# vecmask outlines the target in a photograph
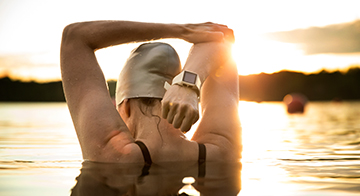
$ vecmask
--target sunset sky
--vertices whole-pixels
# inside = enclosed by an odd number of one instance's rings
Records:
[[[270,73],[282,70],[291,70],[309,73],[326,69],[331,71],[339,69],[344,70],[350,66],[360,66],[360,1],[354,0],[308,0],[295,1],[281,0],[253,0],[191,1],[187,0],[177,1],[153,0],[149,1],[116,1],[104,0],[100,1],[82,0],[0,0],[0,77],[9,76],[15,79],[43,81],[60,80],[59,52],[62,30],[66,25],[74,22],[96,20],[127,20],[147,22],[180,23],[194,23],[210,21],[227,25],[235,31],[236,42],[233,47],[233,56],[239,68],[239,74],[245,75],[263,72]],[[130,52],[137,44],[129,44],[100,50],[96,54],[107,79],[115,79]],[[165,40],[176,48],[184,64],[189,49],[191,45],[183,41],[177,40]]]

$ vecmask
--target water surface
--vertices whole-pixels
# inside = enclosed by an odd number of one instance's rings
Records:
[[[109,195],[126,190],[121,188],[128,186],[127,193],[142,195],[154,193],[180,193],[184,192],[190,195],[200,195],[200,192],[209,195],[228,190],[227,195],[360,195],[360,101],[354,102],[309,102],[304,114],[287,115],[285,106],[279,102],[240,102],[239,110],[243,131],[243,157],[241,163],[214,166],[207,164],[206,176],[199,178],[198,173],[199,168],[197,164],[191,163],[179,163],[175,166],[163,165],[152,166],[146,175],[142,175],[143,166],[124,167],[120,165],[86,164],[82,162],[81,152],[73,126],[65,103],[0,103],[0,195],[70,195],[74,187],[79,187],[79,183],[95,183],[100,188],[92,191],[105,191],[101,187],[111,187]]]

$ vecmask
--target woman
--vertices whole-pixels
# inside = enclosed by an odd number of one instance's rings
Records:
[[[231,44],[234,40],[232,30],[223,25],[210,23],[196,24],[172,24],[146,23],[126,21],[95,21],[71,24],[64,29],[61,47],[61,69],[64,91],[70,112],[81,147],[84,159],[99,162],[115,162],[128,163],[135,162],[156,163],[178,161],[236,161],[240,158],[241,144],[241,133],[238,115],[238,100],[239,94],[237,69],[230,57]],[[93,52],[99,49],[114,45],[155,40],[163,38],[179,38],[194,44],[183,69],[176,63],[178,57],[172,47],[166,44],[145,44],[134,50],[119,77],[117,91],[117,109],[113,106],[102,71]],[[202,118],[190,142],[182,133],[189,130],[199,117],[198,105],[200,96]],[[141,91],[152,89],[149,93],[141,95]]]

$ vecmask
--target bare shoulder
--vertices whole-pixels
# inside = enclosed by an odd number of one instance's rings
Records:
[[[117,134],[110,138],[109,140],[104,147],[103,147],[99,156],[95,156],[94,158],[101,162],[110,162],[127,163],[142,162],[143,158],[142,153],[138,145],[130,138],[125,134],[123,132],[119,132],[119,134]]]

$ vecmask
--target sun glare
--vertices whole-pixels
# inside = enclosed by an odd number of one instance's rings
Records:
[[[282,103],[269,103],[263,104],[254,102],[250,102],[240,101],[239,108],[239,112],[241,124],[243,131],[243,145],[247,147],[244,151],[244,156],[252,157],[257,155],[258,154],[270,149],[279,149],[278,144],[282,143],[281,140],[281,132],[270,130],[267,129],[270,127],[274,127],[278,130],[282,130],[287,120],[287,115],[285,107]],[[261,133],[262,137],[259,137],[259,133]],[[252,142],[256,140],[258,141],[256,143]],[[269,147],[265,148],[263,147],[264,145]]]
[[[289,122],[289,115],[287,114],[285,106],[280,102],[274,102],[258,103],[254,102],[240,101],[239,104],[239,116],[242,128],[242,143],[243,147],[242,156],[242,161],[243,165],[242,172],[242,188],[240,195],[259,195],[253,190],[261,192],[261,190],[281,190],[287,193],[292,191],[299,187],[288,185],[286,187],[282,181],[288,177],[288,172],[279,167],[274,167],[274,160],[286,156],[290,152],[286,150],[291,148],[291,144],[283,141],[296,136],[286,131],[286,127]],[[260,183],[263,188],[258,189]]]
[[[258,74],[263,72],[266,73],[271,73],[283,70],[285,69],[296,70],[295,66],[297,63],[297,59],[303,57],[302,51],[293,44],[282,43],[280,42],[268,40],[262,37],[258,36],[254,36],[252,37],[247,37],[247,39],[241,39],[236,43],[234,44],[232,54],[236,62],[238,67],[238,71],[240,75]]]

